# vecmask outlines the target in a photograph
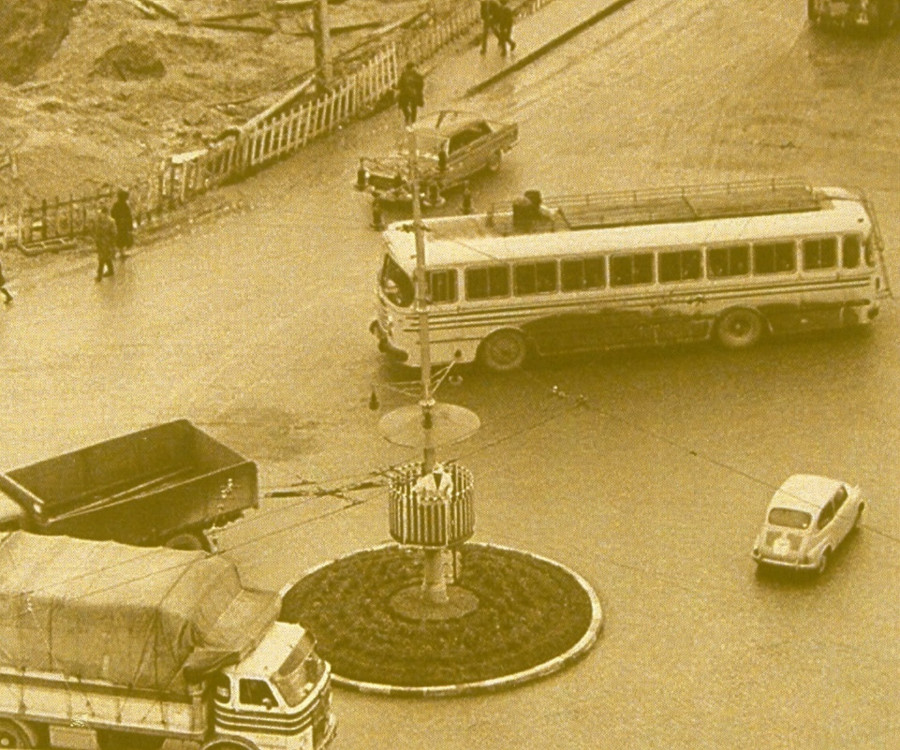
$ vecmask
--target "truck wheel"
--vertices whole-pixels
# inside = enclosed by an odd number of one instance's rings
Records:
[[[737,308],[727,311],[719,320],[716,327],[716,335],[720,344],[726,348],[733,349],[742,349],[751,347],[759,341],[763,332],[763,322],[759,315],[754,311],[744,308]]]
[[[208,542],[204,536],[199,532],[194,533],[188,532],[184,532],[172,536],[165,542],[165,546],[173,549],[193,551],[210,551],[210,547]]]
[[[528,344],[522,333],[516,330],[501,330],[490,335],[479,347],[479,358],[482,364],[489,369],[496,372],[503,372],[515,370],[522,366],[528,354]]]
[[[241,739],[221,738],[214,738],[202,746],[201,750],[258,750],[256,745],[248,740]]]
[[[499,170],[502,163],[502,152],[498,150],[490,155],[487,161],[486,167],[489,172],[496,172]]]
[[[159,750],[166,739],[162,737],[125,732],[107,731],[98,731],[97,736],[98,746],[103,750],[149,750]]]
[[[37,748],[37,739],[34,733],[27,726],[11,719],[0,719],[0,748]]]

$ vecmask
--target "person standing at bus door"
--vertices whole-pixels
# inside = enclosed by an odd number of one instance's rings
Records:
[[[98,263],[96,278],[98,282],[105,276],[110,276],[114,275],[113,260],[115,251],[116,233],[116,224],[112,217],[101,206],[97,212],[94,234]]]
[[[488,40],[494,29],[494,21],[498,4],[497,0],[481,0],[480,5],[480,14],[482,22],[481,49],[480,50],[481,54],[486,54]]]
[[[134,228],[132,212],[128,203],[128,190],[120,189],[117,194],[117,198],[110,211],[111,216],[116,223],[116,247],[119,252],[119,257],[123,259],[128,257],[126,251],[133,246],[133,232]]]
[[[494,29],[500,46],[501,56],[507,55],[507,47],[510,52],[515,50],[516,44],[511,37],[514,23],[514,14],[512,10],[508,5],[508,0],[501,0],[494,14]]]
[[[424,106],[424,79],[422,75],[417,69],[414,62],[410,61],[406,63],[405,67],[398,81],[398,105],[403,114],[407,126],[415,123],[417,116],[417,109]]]
[[[12,301],[13,297],[10,292],[6,288],[6,281],[5,277],[3,273],[2,265],[0,265],[0,291],[5,296],[4,304],[8,304]]]

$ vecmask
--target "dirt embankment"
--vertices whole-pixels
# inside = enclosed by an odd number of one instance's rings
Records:
[[[314,66],[311,10],[265,0],[5,0],[0,5],[0,206],[26,200],[85,194],[107,184],[130,184],[144,176],[166,155],[199,148],[230,125],[239,124],[305,78]],[[458,0],[330,0],[329,13],[335,55],[364,43],[375,23],[388,24],[412,16],[429,5],[440,11],[454,7]],[[355,32],[341,27],[360,26]]]

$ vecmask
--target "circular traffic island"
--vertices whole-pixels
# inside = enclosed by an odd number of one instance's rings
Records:
[[[393,545],[358,552],[316,568],[289,589],[284,597],[281,620],[300,623],[315,635],[318,652],[331,663],[336,684],[365,691],[401,695],[443,696],[499,689],[551,674],[576,660],[594,644],[602,627],[602,614],[597,594],[583,578],[556,562],[532,554],[498,546],[472,543],[460,547],[456,582],[447,587],[447,602],[432,604],[422,593],[423,567],[421,551]]]

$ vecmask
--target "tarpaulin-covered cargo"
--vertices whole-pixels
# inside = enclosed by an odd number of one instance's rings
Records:
[[[161,548],[144,548],[17,531],[0,536],[0,665],[22,671],[60,673],[69,677],[106,680],[119,685],[186,694],[189,686],[183,670],[195,675],[246,656],[258,644],[277,617],[281,603],[278,594],[243,588],[235,565],[220,556]]]

